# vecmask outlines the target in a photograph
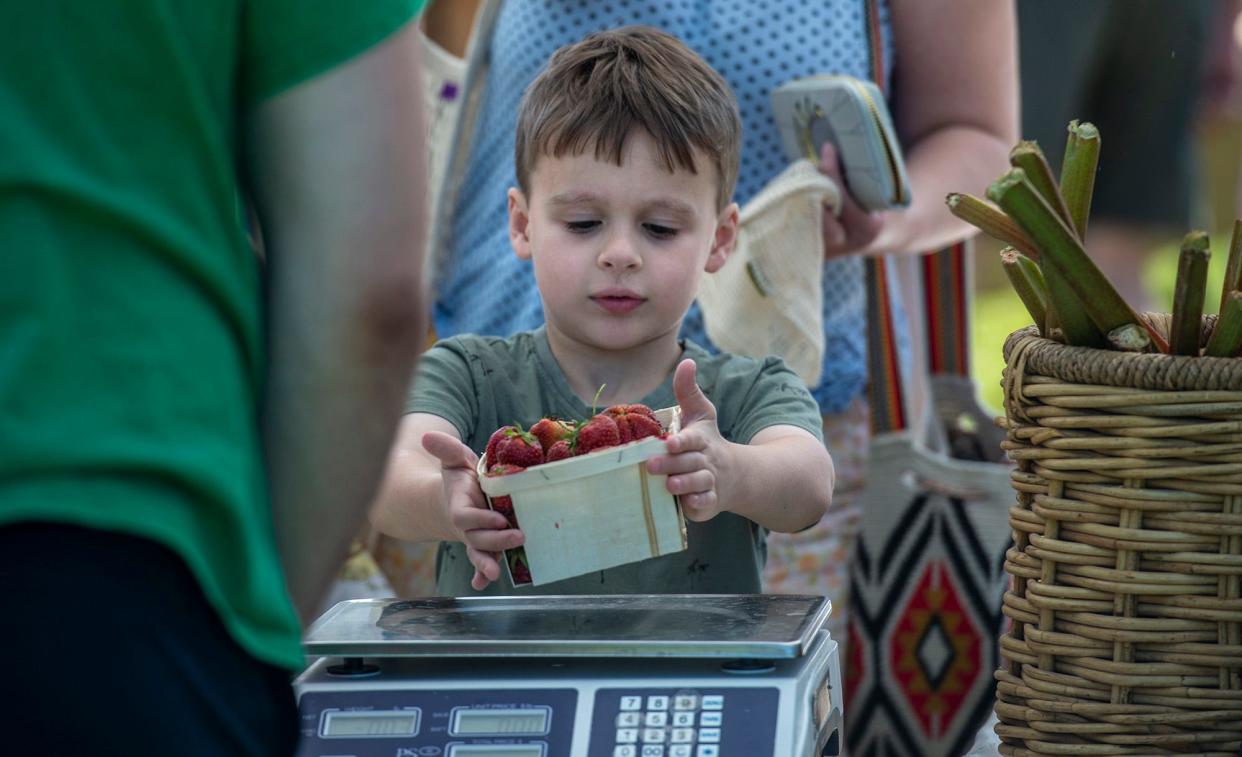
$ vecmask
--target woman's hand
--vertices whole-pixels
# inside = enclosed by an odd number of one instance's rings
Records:
[[[851,195],[845,182],[837,151],[831,143],[825,141],[820,151],[819,170],[834,181],[840,190],[842,205],[840,215],[834,215],[830,208],[825,206],[822,213],[822,227],[825,260],[859,252],[865,249],[879,234],[884,227],[885,215],[878,212],[870,212],[861,207]]]

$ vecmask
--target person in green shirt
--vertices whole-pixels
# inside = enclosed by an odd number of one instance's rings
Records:
[[[374,494],[424,327],[421,295],[423,151],[408,135],[422,129],[420,79],[412,22],[419,1],[137,0],[121,3],[67,1],[0,4],[0,240],[0,582],[7,597],[0,632],[11,682],[0,688],[6,754],[289,755],[298,735],[289,674],[302,664],[299,625],[327,587]],[[249,241],[245,197],[252,203],[266,263],[262,266]]]
[[[444,595],[511,594],[516,588],[500,576],[497,552],[523,544],[523,534],[486,506],[473,466],[493,430],[515,421],[527,426],[546,415],[585,419],[600,387],[599,406],[640,401],[655,408],[679,404],[684,426],[647,465],[679,499],[688,520],[688,550],[538,587],[545,593],[744,593],[759,592],[765,530],[792,532],[816,524],[830,503],[834,479],[831,459],[822,442],[819,408],[799,378],[779,360],[712,355],[677,336],[701,276],[725,265],[737,235],[739,212],[731,198],[739,160],[740,124],[735,100],[721,77],[676,38],[651,28],[629,27],[599,33],[559,50],[525,94],[518,116],[516,147],[518,187],[508,190],[509,234],[518,257],[531,260],[545,313],[546,327],[505,338],[467,336],[445,340],[424,355],[371,520],[378,529],[399,539],[443,541],[437,564],[437,590]]]

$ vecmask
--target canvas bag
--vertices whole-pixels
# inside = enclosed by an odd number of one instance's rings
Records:
[[[779,355],[810,387],[819,384],[825,346],[822,310],[821,272],[823,263],[822,213],[825,205],[837,214],[842,203],[838,186],[807,159],[795,161],[769,183],[741,209],[739,231],[733,254],[720,271],[701,277],[697,298],[709,339],[721,350],[756,357]]]
[[[1007,510],[1013,499],[1007,463],[954,458],[949,452],[990,452],[999,460],[999,435],[977,403],[969,373],[966,307],[967,245],[961,244],[911,262],[917,266],[921,287],[903,297],[913,313],[926,312],[926,360],[916,361],[916,371],[923,374],[927,399],[922,412],[911,415],[906,381],[898,370],[885,259],[876,259],[868,264],[870,392],[874,434],[861,501],[862,521],[850,568],[851,589],[848,658],[845,662],[846,742],[849,755],[898,754],[955,757],[967,751],[992,710],[1002,617],[1001,602],[1007,582],[1002,559],[1011,541]]]

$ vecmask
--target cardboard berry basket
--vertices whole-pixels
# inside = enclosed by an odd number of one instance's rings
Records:
[[[479,483],[493,511],[497,498],[510,497],[517,522],[525,536],[525,547],[506,551],[504,564],[514,585],[540,585],[611,567],[682,551],[687,545],[684,516],[676,497],[667,491],[666,476],[648,474],[645,460],[664,451],[665,439],[648,438],[537,466],[515,474],[487,477],[482,457],[478,464]],[[674,407],[654,411],[664,431],[674,433],[680,428],[680,408]],[[523,559],[529,571],[529,580],[517,570]]]

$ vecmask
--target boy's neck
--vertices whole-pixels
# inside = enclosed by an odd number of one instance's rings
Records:
[[[549,347],[572,391],[590,408],[597,392],[604,387],[595,404],[598,410],[613,404],[637,402],[661,386],[679,362],[683,351],[675,330],[640,345],[624,350],[604,350],[581,344],[567,337],[549,323],[546,330]]]

